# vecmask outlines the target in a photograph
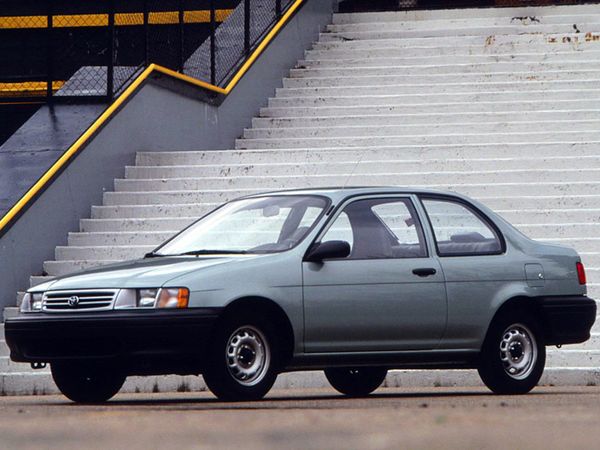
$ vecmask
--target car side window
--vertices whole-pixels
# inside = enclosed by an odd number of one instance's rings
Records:
[[[340,240],[345,241],[349,243],[351,248],[353,247],[354,239],[352,228],[348,217],[346,213],[342,212],[336,219],[327,231],[321,240],[321,241]]]
[[[497,254],[502,252],[502,244],[497,232],[490,224],[469,207],[459,202],[445,199],[430,199],[424,198],[422,202],[429,218],[434,234],[439,256],[460,256]]]
[[[421,226],[411,201],[405,198],[381,198],[373,199],[358,200],[347,205],[322,238],[321,241],[336,240],[343,240],[349,242],[351,247],[350,259],[414,258],[427,256],[427,252]]]

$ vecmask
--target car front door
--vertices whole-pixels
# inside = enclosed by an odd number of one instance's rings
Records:
[[[309,353],[419,350],[436,348],[445,330],[447,311],[444,277],[438,261],[428,250],[421,223],[409,196],[390,196],[383,198],[359,198],[346,204],[316,241],[345,240],[351,245],[351,253],[347,258],[326,260],[322,262],[303,262],[305,329],[305,351]]]

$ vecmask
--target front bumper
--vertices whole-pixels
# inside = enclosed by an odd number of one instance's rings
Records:
[[[596,318],[597,308],[596,301],[584,296],[559,296],[555,297],[544,297],[539,299],[539,303],[542,315],[545,331],[546,345],[552,345],[571,344],[584,342],[590,338],[590,332]]]
[[[87,313],[55,314],[40,313],[22,314],[5,322],[6,341],[10,349],[12,360],[18,362],[49,362],[68,359],[117,359],[130,366],[130,372],[142,373],[146,365],[149,371],[158,373],[173,370],[173,364],[195,365],[201,358],[204,345],[220,313],[221,308],[192,308],[180,310],[112,311],[101,313]],[[163,369],[161,365],[170,366]]]

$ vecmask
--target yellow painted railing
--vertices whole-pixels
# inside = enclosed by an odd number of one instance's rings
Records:
[[[103,124],[107,122],[118,109],[142,84],[151,74],[158,72],[219,94],[225,95],[229,94],[277,34],[285,25],[291,17],[299,8],[305,0],[296,0],[287,10],[275,25],[264,37],[256,48],[238,70],[227,85],[223,88],[155,64],[149,65],[98,118],[41,177],[19,200],[0,220],[0,234],[48,184],[53,178],[85,145],[100,128]]]

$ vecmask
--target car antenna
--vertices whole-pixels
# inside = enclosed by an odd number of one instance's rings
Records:
[[[366,149],[363,149],[363,150],[360,154],[351,172],[346,179],[341,189],[345,189],[350,180],[353,176],[354,175],[356,170],[361,162],[365,153],[366,153]]]

